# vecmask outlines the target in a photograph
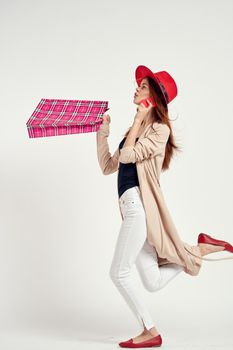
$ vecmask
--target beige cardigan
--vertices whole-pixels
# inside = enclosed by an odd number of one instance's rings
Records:
[[[141,196],[146,216],[147,226],[147,237],[148,241],[155,249],[157,253],[159,266],[170,263],[174,263],[183,267],[185,272],[194,276],[198,274],[201,266],[202,260],[212,260],[202,257],[198,246],[191,246],[181,240],[165,202],[159,181],[165,153],[165,147],[169,136],[170,130],[167,125],[156,122],[152,124],[148,125],[134,146],[130,146],[124,147],[119,151],[118,147],[112,156],[109,151],[109,147],[107,139],[109,135],[109,123],[102,123],[96,134],[97,146],[97,156],[100,167],[104,175],[112,174],[118,170],[119,166],[119,162],[124,163],[136,163],[136,167],[139,181]],[[118,198],[119,208],[121,207]]]

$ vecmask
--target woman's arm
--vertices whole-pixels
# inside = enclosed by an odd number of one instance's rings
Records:
[[[168,138],[169,138],[170,131],[169,127],[165,124],[159,123],[155,130],[144,137],[140,139],[136,142],[135,146],[127,146],[123,147],[120,151],[119,161],[122,163],[130,163],[141,162],[146,159],[154,157],[164,152]]]
[[[107,139],[109,135],[109,123],[107,122],[103,122],[100,127],[98,131],[96,132],[97,150],[97,156],[100,167],[104,175],[108,175],[113,173],[118,170],[119,160],[119,149],[117,148],[112,157],[109,151],[108,139],[107,141]]]

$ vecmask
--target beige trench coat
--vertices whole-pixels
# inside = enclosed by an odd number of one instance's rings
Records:
[[[157,253],[159,266],[171,263],[175,263],[183,267],[184,272],[194,276],[198,274],[201,266],[202,260],[209,260],[202,257],[198,246],[191,246],[181,240],[165,202],[159,180],[165,153],[165,147],[169,136],[170,130],[167,125],[156,122],[152,124],[148,125],[134,146],[123,147],[120,151],[118,147],[112,156],[109,151],[109,147],[107,139],[109,135],[109,123],[102,123],[96,134],[97,146],[97,155],[99,164],[103,174],[107,175],[116,172],[119,168],[119,162],[124,163],[136,163],[140,192],[146,216],[147,234],[148,243],[154,247]],[[119,209],[120,204],[118,199]]]

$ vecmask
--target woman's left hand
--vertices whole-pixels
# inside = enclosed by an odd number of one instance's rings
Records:
[[[148,107],[144,107],[146,106],[142,103],[139,104],[137,108],[137,112],[135,116],[134,120],[139,122],[141,123],[149,112],[153,106],[151,102],[147,99],[147,101],[149,105]]]

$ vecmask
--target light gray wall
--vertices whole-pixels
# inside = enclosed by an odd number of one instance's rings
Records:
[[[233,241],[232,230],[232,145],[233,110],[232,103],[233,58],[232,37],[232,1],[201,0],[151,1],[102,1],[26,1],[0,1],[1,83],[0,220],[0,321],[2,329],[72,329],[76,332],[116,335],[133,333],[140,326],[110,279],[108,273],[121,221],[118,205],[117,173],[109,176],[102,175],[97,159],[95,133],[33,139],[28,138],[26,123],[41,98],[94,99],[109,101],[111,121],[109,143],[111,151],[115,150],[125,131],[132,123],[137,108],[133,103],[135,68],[142,63],[154,71],[167,70],[178,83],[178,97],[168,106],[176,139],[183,148],[183,152],[172,161],[170,170],[160,176],[162,189],[172,216],[182,239],[194,245],[200,232],[206,232],[220,239]],[[134,277],[161,333],[168,336],[169,332],[181,338],[190,333],[195,342],[200,331],[209,339],[218,333],[232,344],[232,279],[233,259],[220,262],[204,262],[201,272],[196,278],[182,273],[161,292],[151,294],[144,289],[134,269]]]

